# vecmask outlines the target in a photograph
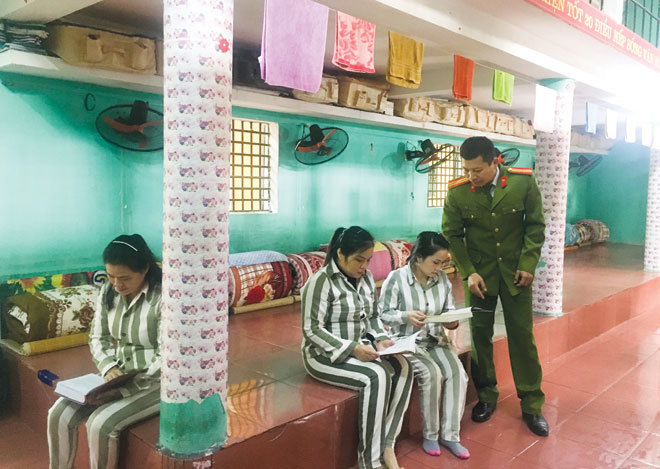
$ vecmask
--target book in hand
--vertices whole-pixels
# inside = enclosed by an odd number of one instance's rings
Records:
[[[398,340],[391,346],[378,352],[380,356],[391,355],[403,353],[414,353],[416,350],[416,340],[421,331],[419,331],[407,337]]]
[[[101,394],[111,389],[116,388],[124,384],[132,378],[138,372],[127,372],[107,382],[102,377],[97,374],[88,374],[71,379],[58,381],[55,388],[55,393],[63,397],[83,405],[91,403],[97,397]]]
[[[446,323],[464,319],[468,319],[473,316],[471,307],[465,307],[467,308],[462,308],[445,312],[440,314],[427,316],[425,320],[426,323]]]

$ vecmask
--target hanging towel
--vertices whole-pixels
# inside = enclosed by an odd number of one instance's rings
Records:
[[[513,104],[512,103],[514,83],[515,77],[511,74],[497,70],[494,70],[493,74],[492,89],[492,100],[503,102],[509,105]]]
[[[555,131],[555,115],[556,107],[557,93],[555,90],[536,84],[536,93],[533,126],[536,130],[550,133]]]
[[[649,147],[650,147],[652,142],[653,136],[653,128],[651,124],[649,123],[644,123],[642,126],[642,145]]]
[[[656,125],[654,126],[653,135],[653,140],[651,148],[656,149],[660,149],[660,125]]]
[[[474,61],[470,59],[457,55],[454,55],[454,65],[453,88],[452,86],[453,96],[457,99],[462,99],[470,101],[472,97],[472,87],[474,71]]]
[[[606,138],[611,139],[616,139],[617,133],[617,119],[618,119],[616,111],[610,110],[608,109],[606,113]]]
[[[626,132],[625,141],[628,143],[636,143],[636,133],[637,127],[635,118],[631,116],[628,116],[626,122]]]
[[[388,68],[386,76],[387,81],[392,84],[408,88],[418,88],[421,83],[421,76],[423,56],[423,43],[397,33],[390,30],[389,35],[389,53]]]
[[[597,134],[598,115],[599,111],[599,106],[593,103],[586,102],[586,118],[585,133]]]
[[[365,20],[337,11],[336,16],[335,41],[335,48],[332,63],[341,68],[352,72],[375,73],[374,62],[374,53],[375,25]]]
[[[328,8],[309,0],[264,0],[264,17],[260,61],[262,78],[270,85],[288,87],[314,93],[320,88],[322,77],[327,32]]]

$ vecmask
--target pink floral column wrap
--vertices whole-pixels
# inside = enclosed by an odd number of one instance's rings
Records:
[[[647,197],[646,234],[645,239],[644,270],[654,272],[660,272],[660,149],[651,148],[650,153],[650,167]]]
[[[555,113],[555,129],[553,133],[537,132],[537,141],[534,173],[536,177],[542,194],[546,225],[545,239],[533,286],[533,308],[535,312],[552,315],[562,315],[564,245],[570,146],[570,136],[575,82],[569,79],[558,79],[556,80],[543,80],[540,84],[554,89],[558,92]]]
[[[162,336],[161,420],[160,447],[164,452],[179,457],[207,454],[222,445],[226,439],[227,327],[228,304],[227,298],[231,113],[233,0],[164,0],[164,44],[165,56],[164,113],[165,117]]]

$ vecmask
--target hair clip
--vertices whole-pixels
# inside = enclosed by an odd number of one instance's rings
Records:
[[[115,244],[123,244],[129,247],[135,251],[137,252],[139,250],[130,244],[126,242],[118,240],[115,240],[111,242]]]

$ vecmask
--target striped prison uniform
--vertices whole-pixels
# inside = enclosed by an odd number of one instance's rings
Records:
[[[460,422],[464,411],[468,379],[464,368],[452,346],[441,323],[431,323],[424,326],[417,340],[417,352],[408,358],[412,365],[419,389],[423,421],[423,434],[426,439],[437,440],[442,427],[442,438],[449,441],[460,442]],[[445,273],[441,271],[437,276],[429,278],[424,286],[415,277],[409,264],[390,273],[381,287],[380,306],[383,321],[391,326],[393,336],[399,338],[408,336],[420,329],[408,323],[408,312],[419,311],[427,315],[439,314],[455,308],[451,291],[451,285]],[[442,396],[442,423],[439,417],[439,408]]]
[[[306,371],[315,379],[334,385],[358,391],[359,397],[358,434],[358,463],[360,468],[371,469],[382,465],[381,458],[386,447],[393,447],[402,425],[403,417],[408,405],[412,383],[412,372],[406,359],[402,356],[381,358],[368,362],[361,361],[350,354],[358,344],[369,344],[389,338],[379,317],[375,283],[372,275],[368,270],[358,281],[356,289],[332,260],[312,276],[302,290],[303,361]]]
[[[120,432],[127,427],[160,411],[160,357],[159,353],[161,288],[148,289],[146,285],[128,305],[123,295],[115,295],[113,307],[108,308],[104,300],[106,291],[112,287],[108,281],[102,288],[97,302],[95,315],[90,328],[90,347],[93,359],[102,376],[115,366],[126,372],[137,370],[142,371],[125,385],[119,388],[122,398],[99,406],[78,404],[65,398],[58,399],[48,412],[48,438],[51,469],[73,467],[78,441],[78,426],[86,419],[91,468],[117,468],[119,451],[118,445]]]

